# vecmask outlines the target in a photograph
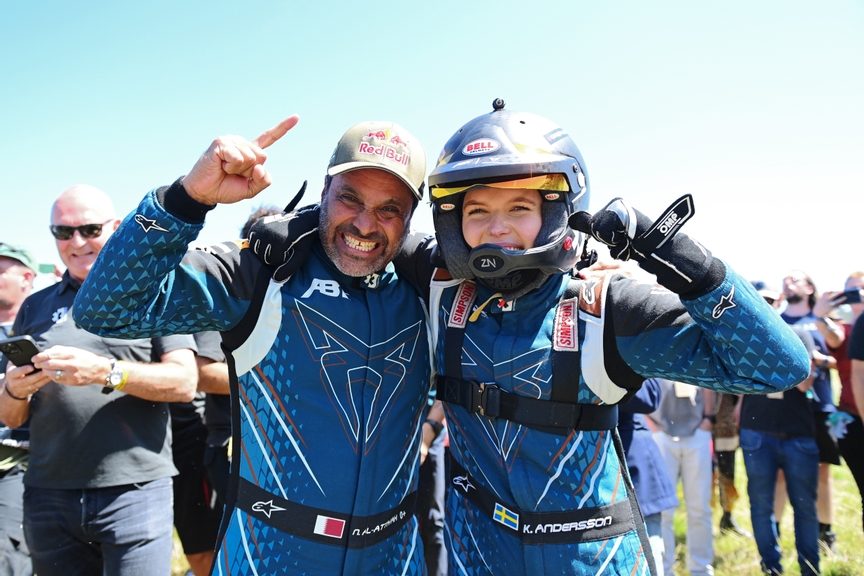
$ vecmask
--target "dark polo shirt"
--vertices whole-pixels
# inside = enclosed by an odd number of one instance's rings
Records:
[[[77,489],[114,486],[145,482],[177,474],[172,461],[168,404],[140,399],[120,391],[104,395],[102,382],[84,386],[63,386],[52,381],[35,393],[30,403],[30,461],[24,480],[27,486],[56,489]],[[76,347],[104,357],[143,363],[159,362],[163,354],[178,349],[196,349],[194,339],[188,335],[130,340],[98,337],[76,326],[70,310],[80,286],[66,272],[60,282],[33,294],[25,300],[13,326],[14,335],[31,335],[42,350],[57,345]]]

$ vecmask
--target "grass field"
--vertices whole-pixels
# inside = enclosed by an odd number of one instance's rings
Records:
[[[861,502],[857,487],[847,466],[832,466],[835,485],[834,504],[835,508],[833,530],[838,534],[836,554],[823,554],[821,558],[821,571],[823,576],[864,576],[864,533],[862,529]],[[717,527],[721,512],[718,504],[715,508],[715,576],[748,576],[761,574],[759,566],[759,557],[754,539],[746,539],[733,535],[721,535]],[[791,576],[799,576],[800,572],[796,557],[793,529],[793,516],[791,508],[788,504],[781,523],[781,546],[785,573]],[[736,463],[736,485],[741,496],[735,506],[734,517],[743,528],[752,532],[749,515],[749,502],[746,491],[746,476],[740,449]],[[686,513],[682,504],[678,509],[675,516],[676,548],[675,576],[690,576],[686,566]],[[684,501],[679,490],[679,500]]]

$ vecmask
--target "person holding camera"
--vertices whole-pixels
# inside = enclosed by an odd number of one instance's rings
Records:
[[[845,336],[844,340],[839,346],[829,345],[829,349],[836,362],[836,366],[841,384],[841,390],[838,405],[838,410],[828,421],[834,421],[832,428],[836,437],[840,453],[850,470],[857,485],[864,505],[864,452],[861,448],[864,444],[864,426],[861,412],[855,400],[852,381],[851,338],[854,325],[864,310],[864,303],[860,302],[864,286],[864,271],[853,271],[845,281],[844,292],[827,292],[819,299],[814,307],[814,313],[823,314],[827,317],[837,308],[845,304],[850,306],[852,314],[849,322],[833,322],[843,330]]]
[[[821,299],[814,282],[806,273],[800,270],[794,270],[783,279],[783,291],[787,305],[781,316],[787,324],[799,326],[809,331],[813,337],[816,347],[813,357],[816,369],[812,390],[812,407],[817,445],[819,449],[819,474],[817,504],[820,533],[820,543],[829,550],[834,550],[837,535],[831,529],[833,518],[833,480],[829,465],[840,465],[840,453],[836,438],[831,435],[828,428],[828,419],[835,410],[829,370],[836,367],[835,359],[830,355],[829,347],[840,347],[845,337],[843,330],[828,314],[831,306],[826,306],[825,298]],[[775,504],[775,513],[786,505],[782,500]],[[780,515],[776,514],[778,523]]]

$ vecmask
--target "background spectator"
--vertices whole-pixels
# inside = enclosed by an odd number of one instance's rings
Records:
[[[656,426],[657,430],[653,435],[673,482],[682,481],[685,507],[687,512],[687,566],[692,576],[714,575],[713,564],[714,560],[711,501],[712,485],[711,430],[713,418],[713,391],[686,384],[663,379],[656,379],[661,391],[660,405],[657,410],[649,414],[649,418]],[[662,511],[662,529],[665,548],[664,561],[664,570],[666,574],[672,575],[675,560],[674,509]]]
[[[32,572],[32,565],[23,532],[23,520],[22,501],[24,487],[22,480],[28,462],[29,430],[26,424],[14,430],[0,425],[0,576],[29,576]],[[25,249],[0,241],[0,339],[9,338],[13,322],[23,302],[31,294],[34,278],[38,271],[38,265],[34,257]],[[5,357],[0,351],[0,379],[5,374],[7,362]]]
[[[195,388],[194,341],[190,336],[174,336],[130,341],[99,337],[85,332],[72,319],[70,313],[74,298],[106,241],[119,224],[109,197],[93,187],[78,185],[63,192],[54,202],[50,228],[67,271],[59,283],[32,294],[23,303],[13,325],[13,335],[30,334],[43,350],[33,358],[33,364],[7,370],[4,394],[0,395],[0,421],[13,428],[31,418],[30,462],[24,477],[24,529],[35,572],[41,576],[103,573],[122,576],[163,576],[170,572],[173,522],[171,478],[176,472],[171,459],[171,439],[167,401],[190,401]]]
[[[644,517],[658,576],[664,576],[664,553],[665,547],[662,531],[662,512],[676,508],[679,503],[676,493],[675,484],[669,476],[664,460],[647,424],[645,415],[656,410],[660,406],[661,390],[658,380],[651,379],[645,381],[637,393],[629,401],[619,405],[619,417],[618,428],[626,458],[627,467],[633,483],[638,501]]]
[[[827,548],[833,551],[837,535],[830,529],[833,522],[833,478],[830,472],[830,465],[840,465],[840,454],[836,439],[829,433],[827,420],[835,408],[829,370],[836,367],[836,363],[829,353],[828,346],[839,347],[845,338],[842,328],[826,315],[828,310],[820,300],[815,284],[807,274],[800,270],[794,270],[783,280],[783,291],[787,305],[781,316],[787,324],[800,326],[808,330],[813,337],[816,346],[813,356],[816,368],[812,389],[813,400],[811,405],[815,427],[815,437],[819,450],[820,461],[817,506],[820,529],[820,542]],[[775,503],[775,514],[779,522],[787,490],[778,490],[779,501]],[[818,301],[820,308],[814,311]]]

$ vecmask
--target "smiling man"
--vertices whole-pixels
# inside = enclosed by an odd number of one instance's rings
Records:
[[[12,429],[30,420],[30,460],[24,479],[24,532],[35,572],[43,576],[105,573],[126,576],[166,575],[170,570],[172,545],[171,477],[177,473],[172,462],[168,402],[191,400],[198,380],[191,336],[167,336],[125,341],[88,334],[70,319],[70,309],[83,281],[90,275],[95,261],[119,223],[109,196],[92,186],[76,185],[62,192],[52,207],[50,226],[60,256],[67,269],[60,282],[30,295],[22,304],[10,332],[15,335],[31,335],[41,350],[28,364],[7,370],[0,399],[0,420]]]
[[[172,332],[221,331],[231,375],[233,446],[232,482],[213,571],[217,574],[423,574],[423,549],[413,514],[424,412],[431,374],[426,319],[418,291],[397,276],[390,261],[402,246],[413,211],[423,196],[426,152],[405,129],[392,122],[366,122],[353,126],[341,138],[331,158],[324,183],[320,224],[317,210],[304,242],[288,249],[304,253],[304,264],[288,272],[265,266],[248,248],[248,242],[231,242],[187,253],[187,247],[203,226],[205,214],[218,203],[229,203],[253,196],[269,185],[265,150],[298,122],[293,116],[251,142],[233,135],[217,138],[184,179],[150,192],[109,241],[76,302],[76,320],[90,331],[127,338]],[[285,255],[270,255],[281,264]]]

